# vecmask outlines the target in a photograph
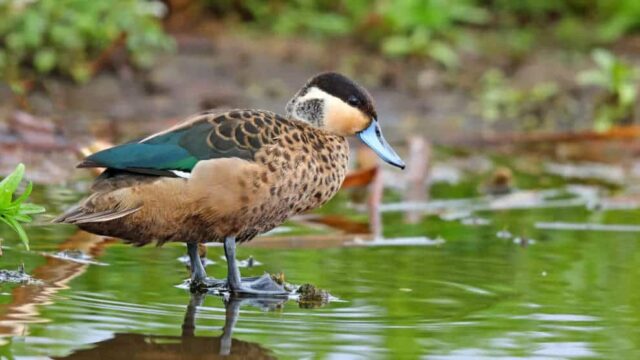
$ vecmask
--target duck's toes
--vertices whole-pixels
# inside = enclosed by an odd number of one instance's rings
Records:
[[[286,297],[290,294],[283,286],[274,281],[270,275],[266,274],[259,277],[242,278],[240,287],[236,289],[229,287],[229,291],[235,294],[242,295],[262,297]]]
[[[192,280],[189,285],[192,293],[204,293],[208,292],[211,288],[221,288],[226,285],[226,281],[207,277],[203,279]]]

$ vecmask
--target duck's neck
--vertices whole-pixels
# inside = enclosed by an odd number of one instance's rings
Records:
[[[324,124],[324,105],[322,100],[318,99],[311,99],[299,104],[295,105],[287,105],[286,113],[289,118],[304,122],[315,127],[322,128]]]

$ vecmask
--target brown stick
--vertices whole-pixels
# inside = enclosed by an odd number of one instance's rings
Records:
[[[640,138],[640,126],[626,126],[624,127],[615,127],[605,132],[588,131],[576,132],[558,132],[508,133],[489,135],[456,137],[447,139],[440,141],[434,140],[440,144],[463,146],[490,146],[514,144],[554,143],[573,142],[591,141],[596,140],[606,141],[621,140],[631,140]]]
[[[406,177],[407,181],[407,189],[404,194],[404,201],[409,202],[426,202],[428,198],[428,193],[425,187],[425,181],[428,175],[431,153],[431,146],[423,137],[417,136],[409,138],[409,153],[407,171]],[[405,221],[411,224],[419,223],[423,215],[421,212],[413,211],[407,211],[405,214]]]

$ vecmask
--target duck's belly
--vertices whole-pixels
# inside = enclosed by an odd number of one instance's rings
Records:
[[[332,181],[327,180],[328,187],[318,185],[317,181],[301,182],[300,186],[289,187],[285,184],[279,187],[271,194],[259,202],[240,207],[237,211],[220,214],[219,210],[208,208],[194,208],[192,204],[177,204],[174,211],[148,204],[143,211],[107,222],[80,224],[81,229],[101,235],[116,237],[138,246],[156,242],[160,245],[166,242],[222,242],[226,236],[235,236],[238,242],[248,241],[258,235],[271,230],[280,225],[293,216],[319,207],[334,196],[344,176],[334,176]],[[321,183],[325,183],[324,178],[320,178]],[[176,209],[184,209],[187,211],[180,211]]]
[[[321,190],[294,193],[293,191],[283,191],[287,196],[277,195],[268,197],[262,202],[241,208],[238,212],[214,217],[208,217],[206,212],[202,212],[197,215],[187,216],[183,224],[182,234],[171,236],[171,241],[222,242],[226,236],[235,236],[238,242],[248,241],[260,234],[267,232],[280,225],[293,216],[317,208],[332,198],[340,187],[336,185],[333,190],[319,191]],[[208,229],[200,232],[196,229]],[[340,176],[339,181],[343,181]]]

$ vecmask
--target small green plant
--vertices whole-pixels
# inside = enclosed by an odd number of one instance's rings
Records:
[[[548,104],[558,96],[559,90],[557,84],[550,82],[541,82],[528,89],[522,89],[512,86],[502,72],[497,69],[491,69],[484,74],[481,80],[481,88],[478,94],[476,103],[477,111],[484,121],[491,124],[500,121],[506,120],[518,126],[518,130],[526,130],[539,127],[546,119],[545,109],[549,108]]]
[[[577,79],[579,83],[583,85],[595,86],[605,91],[604,95],[596,104],[594,124],[595,131],[605,131],[617,124],[623,124],[631,122],[634,107],[638,94],[637,82],[640,80],[640,72],[633,66],[625,62],[607,50],[597,49],[592,52],[592,58],[596,66],[596,68],[579,73]]]
[[[448,1],[432,0],[405,0],[401,1],[384,1],[379,3],[380,14],[389,32],[381,37],[382,50],[385,54],[395,56],[420,55],[429,57],[448,67],[456,67],[458,63],[458,57],[453,47],[459,38],[464,37],[461,31],[465,26],[485,24],[489,19],[489,13],[469,0]]]
[[[41,213],[45,211],[44,207],[25,202],[30,195],[32,190],[32,183],[28,182],[25,189],[21,195],[17,197],[14,196],[21,182],[24,175],[25,168],[23,164],[19,164],[14,171],[0,182],[0,221],[8,226],[15,231],[26,248],[29,249],[29,240],[27,235],[21,224],[33,221],[30,215]]]
[[[301,34],[319,37],[336,37],[349,36],[357,40],[360,44],[371,47],[393,57],[412,56],[424,56],[432,58],[447,67],[455,67],[458,63],[458,56],[451,44],[464,37],[459,30],[465,25],[476,25],[486,23],[490,14],[470,0],[447,1],[443,0],[355,0],[342,2],[325,0],[282,0],[268,1],[256,0],[240,1],[228,0],[224,1],[204,0],[207,7],[213,8],[218,12],[250,14],[251,19],[258,27],[266,28],[283,35]]]
[[[55,73],[70,77],[79,82],[86,81],[92,74],[97,59],[119,39],[123,39],[127,54],[134,64],[142,67],[150,65],[158,51],[166,50],[172,48],[172,41],[163,31],[157,18],[162,5],[159,1],[127,0],[97,1],[75,0],[40,0],[36,1],[6,0],[0,2],[0,77],[9,83],[16,92],[24,92],[23,83],[39,76]]]

